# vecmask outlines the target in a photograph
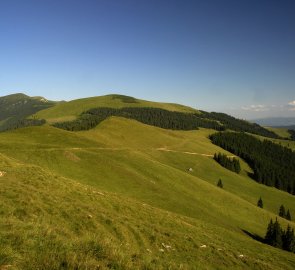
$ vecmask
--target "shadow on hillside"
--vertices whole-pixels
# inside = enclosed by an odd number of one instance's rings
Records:
[[[242,228],[242,230],[245,234],[249,236],[253,239],[262,243],[266,243],[265,242],[264,238],[263,238],[260,236],[256,234],[253,234],[246,230],[243,230]]]

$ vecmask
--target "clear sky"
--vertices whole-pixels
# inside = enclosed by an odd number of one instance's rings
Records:
[[[270,116],[295,116],[295,0],[177,0],[125,0],[0,0],[0,96],[22,91],[29,95],[40,95],[53,100],[68,100],[83,97],[115,93],[123,94],[150,100],[181,103],[208,111],[222,111],[244,118],[252,118]]]

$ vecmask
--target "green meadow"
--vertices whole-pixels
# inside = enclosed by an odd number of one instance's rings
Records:
[[[137,99],[132,97],[117,95],[108,95],[102,96],[94,97],[79,99],[67,102],[62,102],[51,108],[46,110],[43,110],[35,114],[34,117],[42,119],[46,119],[50,123],[52,123],[72,120],[76,118],[83,112],[93,108],[102,107],[120,108],[127,107],[150,107],[159,108],[172,111],[185,112],[198,112],[198,111],[189,107],[183,105],[170,103],[166,103],[154,102]]]
[[[117,117],[110,117],[93,129],[79,132],[70,132],[47,125],[39,127],[31,127],[0,133],[0,171],[4,173],[0,178],[0,243],[0,269],[193,269],[295,269],[295,255],[257,241],[264,237],[269,219],[276,219],[281,203],[289,210],[295,219],[295,197],[285,192],[256,183],[248,175],[252,169],[241,159],[242,170],[240,174],[229,171],[213,160],[214,153],[221,152],[231,156],[232,154],[211,143],[208,137],[215,130],[201,129],[194,131],[173,131],[145,125],[136,121]],[[117,96],[107,96],[62,103],[37,113],[37,117],[44,118],[52,122],[73,118],[86,109],[101,106],[150,106],[188,112],[194,110],[180,105],[156,103],[130,99],[124,102]],[[259,197],[263,199],[264,209],[256,207]],[[224,184],[223,190],[215,185],[220,178]],[[285,228],[289,222],[278,217],[280,223]],[[294,221],[288,224],[295,227]]]

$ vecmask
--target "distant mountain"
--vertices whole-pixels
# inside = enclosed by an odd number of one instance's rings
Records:
[[[277,127],[294,126],[295,126],[295,117],[271,117],[267,118],[257,119],[250,120],[250,121],[258,124],[264,126]]]
[[[53,106],[57,102],[50,101],[42,97],[30,97],[22,93],[19,93],[1,97],[0,98],[0,131],[4,130],[9,129],[14,126],[18,126],[19,121],[24,121],[27,117],[41,110],[46,109]]]
[[[267,137],[278,138],[277,134],[258,125],[221,113],[200,111],[180,104],[164,103],[141,100],[132,97],[120,95],[110,95],[80,99],[67,102],[57,102],[49,101],[42,97],[32,97],[22,94],[15,94],[0,98],[0,131],[30,126],[42,125],[46,122],[49,124],[68,130],[74,131],[91,129],[107,118],[113,116],[119,116],[136,120],[141,122],[147,124],[169,129],[188,130],[198,129],[199,127],[220,130],[228,129],[240,132],[247,132]]]

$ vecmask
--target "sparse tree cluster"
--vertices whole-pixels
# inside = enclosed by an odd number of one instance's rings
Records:
[[[277,188],[288,192],[295,195],[295,153],[290,149],[267,140],[262,141],[250,135],[244,133],[224,132],[219,132],[210,136],[211,141],[215,144],[227,150],[244,159],[250,166],[253,170],[252,178],[258,182],[269,186],[273,186]]]
[[[293,229],[288,225],[286,230],[282,230],[281,226],[277,220],[274,223],[271,219],[268,225],[267,230],[265,237],[265,242],[270,245],[279,248],[292,252],[295,252],[295,242],[294,229]]]
[[[279,216],[288,220],[291,220],[291,216],[289,208],[286,212],[284,205],[281,205],[279,209]]]
[[[241,169],[239,160],[237,158],[233,158],[227,157],[227,155],[219,153],[217,155],[215,152],[214,156],[214,160],[215,160],[222,166],[234,172],[239,173],[240,173]]]

